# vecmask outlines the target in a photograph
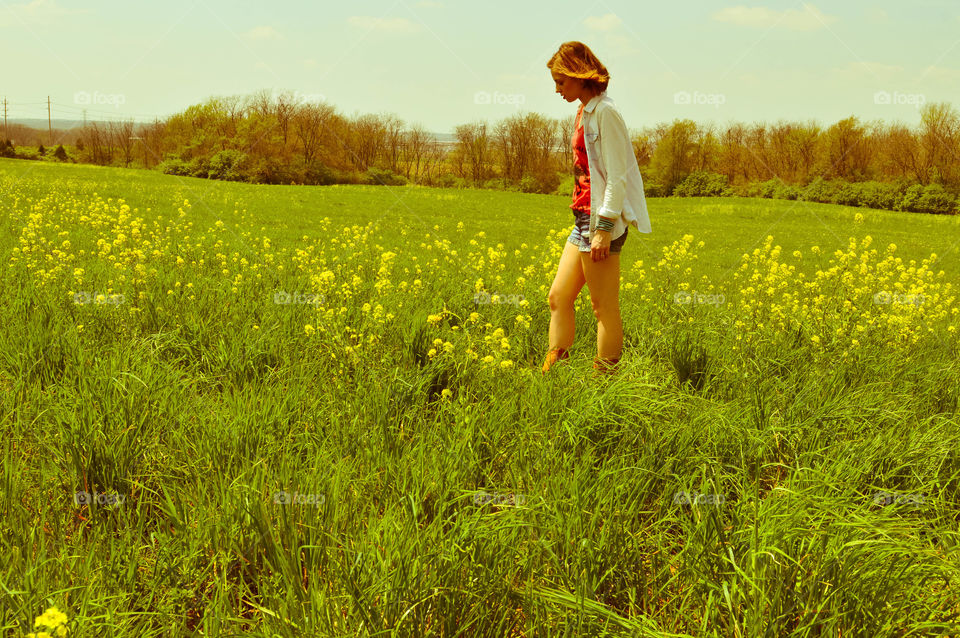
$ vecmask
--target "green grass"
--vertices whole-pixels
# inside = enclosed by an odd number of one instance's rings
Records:
[[[50,605],[66,612],[72,636],[595,636],[923,636],[960,634],[960,433],[956,322],[945,283],[958,284],[957,219],[793,202],[740,199],[650,199],[652,235],[631,234],[622,252],[624,349],[621,373],[607,380],[590,376],[597,322],[581,294],[572,358],[541,378],[549,321],[546,296],[572,216],[565,197],[422,188],[253,186],[106,168],[0,160],[0,427],[4,437],[0,515],[0,635],[20,637]],[[735,275],[742,255],[761,247],[770,234],[786,258],[801,250],[795,276],[777,278],[783,285],[828,269],[831,253],[868,234],[879,251],[894,242],[905,266],[938,255],[930,270],[946,272],[921,311],[871,307],[884,320],[861,334],[855,331],[866,305],[849,291],[858,283],[825,279],[813,318],[791,316],[789,329],[778,329]],[[731,301],[715,307],[674,304],[675,292],[712,286]],[[273,303],[278,291],[323,294],[324,306]],[[477,290],[526,297],[527,305],[474,304]],[[76,292],[123,294],[118,304],[74,303]],[[76,492],[97,490],[116,504],[76,504]],[[97,252],[100,238],[112,242],[122,269]],[[365,302],[395,316],[388,320],[363,310]],[[685,259],[677,248],[686,234],[694,236]],[[138,240],[129,222],[144,219]]]

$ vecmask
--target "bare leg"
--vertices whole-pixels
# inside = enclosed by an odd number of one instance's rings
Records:
[[[598,332],[597,337],[598,357],[604,359],[619,359],[622,351],[623,335],[619,303],[620,271],[620,253],[611,253],[604,259],[596,262],[592,260],[590,253],[582,253],[581,258],[582,267],[590,294],[592,307],[598,322]]]
[[[580,254],[578,247],[566,241],[557,272],[548,296],[551,313],[551,320],[549,330],[549,349],[560,348],[568,349],[573,345],[575,328],[575,314],[574,303],[586,280],[582,268]]]

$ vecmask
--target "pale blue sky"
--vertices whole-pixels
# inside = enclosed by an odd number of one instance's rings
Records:
[[[921,102],[948,101],[960,109],[960,2],[944,0],[819,2],[692,0],[679,3],[557,0],[552,2],[417,0],[229,2],[225,0],[168,0],[158,3],[111,0],[0,0],[0,96],[10,101],[10,118],[46,117],[45,96],[52,96],[55,118],[78,117],[85,105],[93,116],[142,119],[168,115],[211,96],[288,89],[305,96],[322,96],[345,115],[386,111],[436,132],[450,133],[455,125],[483,118],[491,123],[518,111],[536,111],[556,118],[575,114],[576,104],[565,103],[555,92],[545,61],[564,40],[587,42],[611,73],[610,96],[617,102],[631,130],[687,117],[700,121],[814,120],[828,124],[847,116],[917,123]]]

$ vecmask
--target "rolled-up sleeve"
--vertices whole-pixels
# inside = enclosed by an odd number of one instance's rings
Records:
[[[621,215],[627,188],[627,163],[630,158],[626,154],[629,150],[632,158],[632,147],[624,120],[615,108],[606,108],[598,111],[597,121],[600,134],[600,152],[606,172],[606,182],[603,203],[597,213],[601,216],[615,219]]]

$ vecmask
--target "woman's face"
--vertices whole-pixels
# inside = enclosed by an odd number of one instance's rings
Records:
[[[576,78],[572,78],[555,72],[551,73],[556,85],[556,92],[560,94],[566,101],[571,102],[580,98],[584,89],[584,81]]]

